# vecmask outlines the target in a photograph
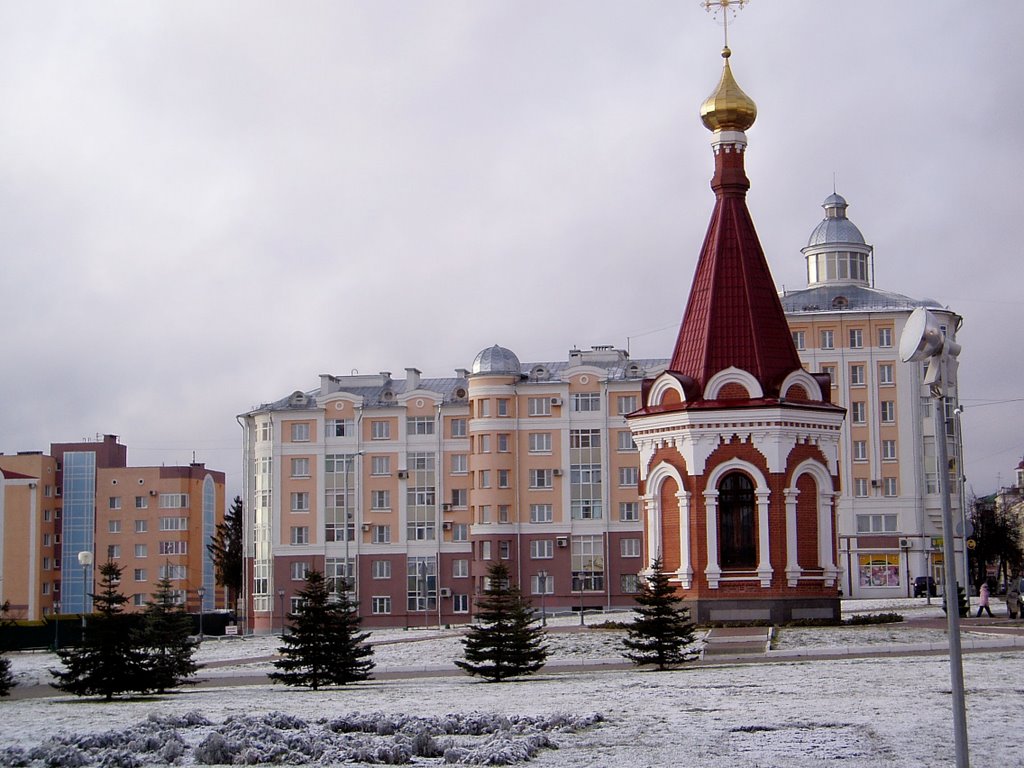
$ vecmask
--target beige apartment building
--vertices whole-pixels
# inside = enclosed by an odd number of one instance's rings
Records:
[[[320,376],[320,386],[253,409],[240,417],[244,430],[247,551],[246,597],[254,631],[279,631],[308,569],[322,569],[338,590],[349,587],[368,626],[419,625],[467,621],[489,563],[502,559],[538,608],[556,610],[629,606],[643,562],[637,455],[623,417],[637,407],[642,378],[659,373],[665,361],[634,361],[612,346],[571,351],[565,361],[522,364],[512,351],[496,346],[481,351],[470,370],[459,369],[452,378],[425,378],[412,367],[402,380],[390,375]]]
[[[918,300],[874,287],[874,251],[847,215],[847,200],[834,193],[824,200],[825,218],[815,227],[803,252],[806,262],[808,288],[784,292],[780,297],[802,362],[809,371],[828,373],[832,379],[833,401],[848,408],[840,440],[841,493],[838,505],[839,564],[843,571],[843,593],[857,598],[910,596],[915,578],[931,575],[942,589],[943,569],[941,508],[932,397],[924,381],[925,365],[902,362],[898,352],[902,330],[915,307],[927,307],[954,341],[962,317],[931,299]],[[946,410],[950,484],[955,522],[962,522],[962,443],[959,427],[958,391],[954,372],[948,391]],[[962,527],[956,537],[958,581],[965,584]]]
[[[161,576],[169,577],[181,601],[194,611],[200,607],[199,591],[202,587],[204,610],[227,608],[223,593],[215,586],[213,562],[206,548],[225,512],[224,474],[199,464],[165,467],[128,467],[126,447],[113,435],[104,435],[93,441],[51,444],[50,455],[32,451],[0,458],[0,601],[9,600],[14,618],[34,620],[53,614],[72,614],[90,611],[98,577],[98,566],[110,559],[123,568],[121,589],[129,598],[129,610],[140,609],[151,596]]]

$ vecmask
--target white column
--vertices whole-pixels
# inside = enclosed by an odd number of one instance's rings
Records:
[[[796,489],[786,489],[785,494],[786,518],[786,574],[788,586],[795,587],[802,572],[798,559],[797,505],[799,493]]]
[[[761,581],[761,586],[766,588],[771,586],[771,580],[773,572],[770,560],[769,518],[768,520],[770,492],[766,490],[756,490],[758,513],[759,549],[760,553],[757,574]]]
[[[689,528],[689,519],[690,515],[689,502],[690,493],[681,488],[676,495],[679,512],[679,567],[677,575],[683,588],[691,588],[693,574]]]
[[[710,588],[717,589],[722,572],[719,564],[717,526],[717,501],[719,494],[716,489],[704,491],[705,500],[707,557],[708,561],[705,573]]]
[[[650,573],[653,568],[654,560],[663,556],[662,548],[661,521],[660,507],[657,495],[653,494],[644,498],[647,530],[647,544],[648,560],[646,570]]]
[[[839,494],[828,492],[819,492],[818,499],[818,540],[819,562],[823,570],[824,585],[830,587],[834,585],[840,572],[833,559],[833,520],[834,504]]]

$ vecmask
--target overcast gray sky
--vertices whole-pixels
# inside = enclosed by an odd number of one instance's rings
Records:
[[[629,344],[634,357],[669,357],[712,206],[710,137],[697,111],[720,77],[722,30],[695,0],[344,0],[328,2],[0,2],[0,450],[10,453],[108,432],[122,436],[132,464],[187,463],[193,456],[229,473],[229,494],[240,490],[241,434],[234,415],[317,382],[318,374],[421,368],[426,376],[448,376],[492,343],[511,347],[524,361],[562,359],[572,345]],[[876,255],[876,286],[945,304],[963,315],[961,377],[968,482],[979,495],[1009,482],[1024,450],[1024,371],[1020,242],[1024,125],[1024,2],[753,0],[730,27],[733,73],[760,110],[748,137],[749,205],[778,286],[805,287],[802,248],[834,183]]]

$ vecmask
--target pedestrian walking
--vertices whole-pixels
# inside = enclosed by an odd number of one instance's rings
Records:
[[[981,585],[979,593],[977,617],[981,617],[983,611],[987,612],[989,617],[993,617],[989,604],[990,600],[990,591],[987,582],[986,582]]]
[[[1007,610],[1009,618],[1016,620],[1022,608],[1020,601],[1021,594],[1019,588],[1019,579],[1015,577],[1010,583],[1007,590],[1006,597]]]

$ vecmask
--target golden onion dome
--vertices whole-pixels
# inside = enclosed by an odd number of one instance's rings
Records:
[[[728,60],[731,54],[730,48],[725,47],[722,52],[725,63],[720,81],[714,93],[705,100],[700,109],[701,120],[710,131],[726,130],[744,131],[751,127],[756,119],[757,109],[755,104],[740,88],[732,75]]]

